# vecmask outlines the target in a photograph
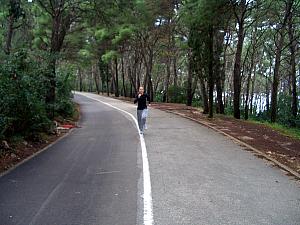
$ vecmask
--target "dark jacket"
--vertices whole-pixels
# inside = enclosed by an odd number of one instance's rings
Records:
[[[145,93],[139,97],[138,98],[138,94],[136,97],[134,101],[134,104],[138,103],[138,105],[137,109],[139,110],[143,110],[147,108],[147,99],[150,105],[150,98],[148,94]]]

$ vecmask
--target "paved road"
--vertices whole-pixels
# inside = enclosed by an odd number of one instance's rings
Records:
[[[137,218],[138,187],[141,171],[140,167],[137,163],[137,154],[139,141],[136,129],[128,118],[114,109],[84,97],[76,96],[76,101],[80,103],[82,112],[81,124],[82,128],[78,129],[49,149],[0,179],[0,225],[16,224],[21,225],[99,225],[136,224]]]
[[[125,225],[142,224],[142,162],[138,134],[129,116],[98,102],[76,94],[75,98],[82,106],[82,128],[78,129],[49,149],[0,179],[0,225],[20,224],[53,225],[92,225],[96,224],[111,225]],[[154,224],[161,225],[290,225],[300,225],[300,184],[284,174],[284,172],[242,148],[218,133],[193,122],[177,116],[153,109],[151,112],[145,137],[150,167],[152,189]],[[90,94],[85,95],[100,99],[129,112],[135,114],[135,107],[130,104]]]

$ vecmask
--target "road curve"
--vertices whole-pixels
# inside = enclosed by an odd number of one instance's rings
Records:
[[[123,114],[105,105],[82,96],[76,96],[76,100],[81,106],[82,115],[80,123],[82,128],[76,130],[41,154],[18,167],[14,170],[0,179],[0,225],[7,225],[99,225],[135,224],[140,221],[138,209],[139,202],[138,198],[141,167],[137,160],[137,153],[140,149],[139,138],[134,124]]]
[[[135,125],[129,116],[90,98],[96,98],[135,115],[135,105],[92,94],[84,93],[85,96],[75,94],[75,100],[81,104],[82,114],[81,122],[82,128],[76,130],[67,137],[36,157],[22,165],[0,179],[0,225],[20,224],[53,225],[92,225],[96,224],[111,225],[124,225],[143,224],[143,203],[142,160],[140,144]],[[148,129],[145,135],[151,177],[154,225],[300,225],[300,184],[267,161],[258,158],[251,152],[247,151],[220,134],[189,120],[151,108]]]

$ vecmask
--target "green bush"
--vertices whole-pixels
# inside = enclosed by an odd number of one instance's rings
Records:
[[[169,87],[168,94],[169,98],[169,102],[176,103],[186,103],[186,92],[185,88],[172,85]]]
[[[72,92],[73,86],[72,86],[74,79],[71,74],[72,73],[68,71],[66,72],[61,72],[57,73],[57,81],[56,79],[57,84],[56,95],[55,110],[56,116],[68,117],[72,117],[74,114],[75,105],[74,104],[71,100],[72,96]]]
[[[44,95],[45,97],[44,79],[41,73],[42,66],[32,62],[27,56],[26,52],[22,51],[8,57],[0,66],[0,93],[1,97],[0,102],[1,107],[0,110],[0,134],[2,137],[6,136],[10,136],[16,133],[24,133],[25,135],[32,132],[44,131],[48,129],[50,122],[47,116],[45,108]]]
[[[21,50],[21,51],[6,57],[6,59],[1,61],[0,68],[0,139],[9,138],[15,135],[21,135],[25,137],[32,137],[34,134],[42,132],[48,132],[53,124],[48,117],[49,113],[48,112],[49,107],[45,104],[46,88],[48,81],[45,75],[49,72],[47,61],[40,58],[38,62],[36,60],[33,56],[29,56],[26,51]],[[74,111],[74,105],[71,100],[72,80],[70,74],[58,73],[57,78],[57,86],[56,101],[54,105],[55,109],[55,114],[65,117],[72,116]]]

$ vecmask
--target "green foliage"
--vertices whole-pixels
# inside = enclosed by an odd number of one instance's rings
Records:
[[[295,118],[292,114],[291,107],[292,98],[290,95],[286,95],[286,94],[281,93],[279,94],[278,105],[278,123],[282,124],[288,127],[295,127],[300,128],[300,118],[299,116]]]
[[[278,97],[278,119],[277,123],[287,128],[294,128],[299,129],[300,127],[300,118],[299,114],[296,118],[292,115],[291,108],[292,97],[283,93],[280,93]],[[266,111],[264,111],[254,115],[253,119],[259,121],[263,122],[264,121],[270,121],[270,112]]]
[[[107,63],[114,59],[118,57],[118,55],[117,51],[111,50],[109,51],[108,51],[102,56],[102,60],[106,63]]]
[[[25,50],[21,50],[7,57],[4,63],[0,64],[0,97],[0,139],[12,137],[14,135],[21,135],[27,137],[33,137],[35,133],[44,132],[48,132],[52,125],[52,123],[48,116],[47,106],[45,102],[47,80],[45,75],[48,71],[48,67],[47,60],[36,61],[36,59],[32,53]],[[60,116],[69,117],[73,115],[74,111],[74,106],[71,100],[70,95],[72,89],[73,79],[70,73],[62,72],[57,75],[57,96],[55,104],[55,113]]]
[[[118,30],[118,33],[112,41],[112,45],[113,44],[115,45],[120,43],[128,39],[132,36],[133,30],[133,29],[129,27],[125,27]]]
[[[99,29],[95,31],[95,36],[97,40],[102,41],[106,40],[110,37],[110,33],[109,33],[107,28],[101,28],[103,29]]]
[[[171,85],[168,90],[169,102],[180,103],[185,103],[186,101],[186,92],[185,88],[172,85]]]
[[[10,136],[16,133],[23,133],[24,135],[28,135],[33,132],[37,132],[46,131],[50,125],[50,121],[47,117],[45,102],[43,96],[45,96],[44,89],[44,85],[45,81],[42,75],[43,67],[44,65],[33,63],[31,58],[28,57],[26,51],[21,51],[7,58],[5,63],[0,65],[0,84],[1,82],[0,93],[1,97],[0,102],[1,107],[0,110],[0,134],[2,138],[5,136]]]
[[[56,116],[63,116],[65,119],[66,117],[70,118],[74,115],[75,111],[74,112],[75,107],[74,103],[70,100],[72,97],[72,93],[73,85],[75,77],[73,76],[72,75],[72,71],[63,71],[58,73],[57,74],[57,82],[56,97],[55,108]]]

